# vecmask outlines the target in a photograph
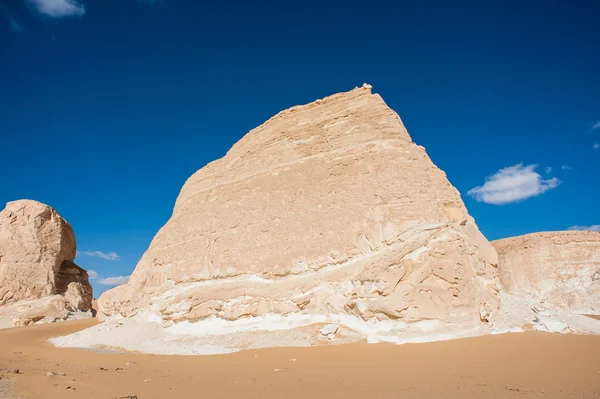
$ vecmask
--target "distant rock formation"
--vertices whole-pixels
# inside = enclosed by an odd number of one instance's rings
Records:
[[[286,345],[293,334],[268,336],[243,333],[256,328],[247,326],[257,320],[266,330],[297,329],[311,342],[345,336],[355,340],[359,337],[396,341],[413,336],[474,330],[487,322],[497,307],[497,254],[469,215],[458,192],[428,157],[424,148],[413,143],[397,114],[367,85],[280,112],[236,143],[225,157],[202,168],[187,181],[178,198],[171,219],[156,235],[127,284],[104,293],[98,301],[100,317],[154,322],[174,333],[201,335],[201,341],[232,348]],[[318,333],[324,324],[340,325],[326,334]],[[213,335],[205,326],[227,325]]]
[[[73,263],[76,253],[76,242],[72,227],[54,209],[37,201],[19,200],[7,204],[5,209],[0,213],[0,316],[11,317],[13,326],[17,326],[68,319],[73,311],[87,312],[91,310],[92,290],[86,271]]]
[[[579,313],[600,314],[600,233],[588,231],[561,231],[555,232],[534,233],[491,242],[498,252],[500,279],[503,291],[516,296],[533,299],[550,305],[569,309]]]

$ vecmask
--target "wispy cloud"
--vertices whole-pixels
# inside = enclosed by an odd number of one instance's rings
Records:
[[[600,129],[600,121],[595,122],[592,126],[591,129],[592,130]]]
[[[469,190],[467,194],[471,196],[477,201],[496,205],[502,205],[521,201],[531,197],[540,195],[560,185],[561,181],[556,178],[542,179],[541,175],[535,172],[537,165],[534,164],[525,166],[521,163],[516,165],[504,168],[492,175],[487,177],[484,184]]]
[[[41,14],[52,18],[73,17],[79,17],[85,15],[85,6],[76,0],[27,0],[28,4],[36,11]]]
[[[152,6],[157,6],[155,5],[159,4],[163,3],[163,0],[137,0],[138,3],[144,3],[148,4]]]
[[[577,225],[569,227],[569,230],[582,230],[589,231],[600,232],[600,225],[592,225],[588,226]]]
[[[99,278],[99,274],[94,270],[87,270],[89,280],[94,280]]]
[[[561,168],[563,170],[573,170],[572,168],[567,165],[562,165]]]
[[[553,168],[551,167],[546,167],[545,170],[546,174],[548,174],[552,172]]]
[[[77,251],[77,255],[82,255],[86,256],[102,258],[103,259],[113,261],[117,260],[121,257],[116,253],[114,252],[110,252],[106,253],[101,251]]]
[[[594,149],[596,150],[600,148],[600,143],[594,143],[593,146]]]
[[[25,30],[22,25],[18,23],[13,14],[8,7],[4,4],[0,5],[0,12],[3,14],[7,21],[11,30],[15,32],[22,32]]]
[[[114,286],[121,285],[127,283],[130,277],[129,275],[127,276],[116,276],[99,279],[97,282],[102,285]]]
[[[24,30],[24,28],[17,22],[13,16],[7,13],[5,16],[8,21],[10,27],[12,31],[17,32],[23,32]]]

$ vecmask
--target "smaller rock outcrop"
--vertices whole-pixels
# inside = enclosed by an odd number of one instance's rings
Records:
[[[0,316],[11,319],[13,326],[50,322],[72,318],[75,312],[87,312],[91,310],[92,291],[87,272],[73,262],[76,254],[76,242],[72,227],[52,208],[36,201],[21,200],[8,203],[6,207],[0,214]]]
[[[491,242],[499,255],[499,276],[503,291],[516,296],[532,299],[554,306],[582,313],[600,314],[600,233],[588,231],[559,231],[528,234],[523,236],[513,237]]]

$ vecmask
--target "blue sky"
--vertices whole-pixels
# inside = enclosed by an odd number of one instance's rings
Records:
[[[538,231],[600,225],[599,197],[600,145],[600,4],[592,1],[414,2],[236,2],[146,1],[4,0],[0,4],[0,131],[2,146],[2,178],[0,203],[23,198],[35,199],[55,207],[74,227],[80,252],[76,262],[99,275],[93,282],[96,295],[123,279],[105,279],[129,275],[159,228],[168,220],[181,185],[193,172],[220,156],[245,133],[281,110],[368,82],[402,118],[415,142],[422,145],[461,193],[468,208],[487,238],[492,239]]]

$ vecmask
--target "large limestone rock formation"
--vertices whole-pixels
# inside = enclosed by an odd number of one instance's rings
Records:
[[[8,203],[0,215],[0,315],[11,316],[13,326],[25,325],[37,322],[49,322],[66,319],[75,311],[87,312],[91,309],[92,289],[88,281],[88,273],[73,262],[76,254],[76,243],[72,228],[53,208],[38,202],[29,200],[21,200]]]
[[[348,336],[393,340],[452,331],[474,331],[483,326],[497,307],[496,252],[479,231],[456,190],[428,157],[423,147],[414,144],[397,114],[366,86],[282,111],[235,143],[226,156],[197,171],[184,185],[168,223],[158,232],[126,285],[110,290],[98,299],[100,317],[156,322],[173,334],[197,334],[208,343],[209,336],[226,335],[227,341],[210,338],[212,344],[234,347],[290,344],[289,335],[279,333],[258,343],[256,334],[243,335],[243,331],[303,328],[310,340]],[[314,325],[317,331],[326,323],[334,324],[316,333],[306,326]]]
[[[560,231],[528,234],[523,236],[513,237],[492,242],[499,255],[499,267],[502,289],[511,295],[537,300],[546,304],[568,309],[581,313],[600,314],[600,233],[588,231]]]

